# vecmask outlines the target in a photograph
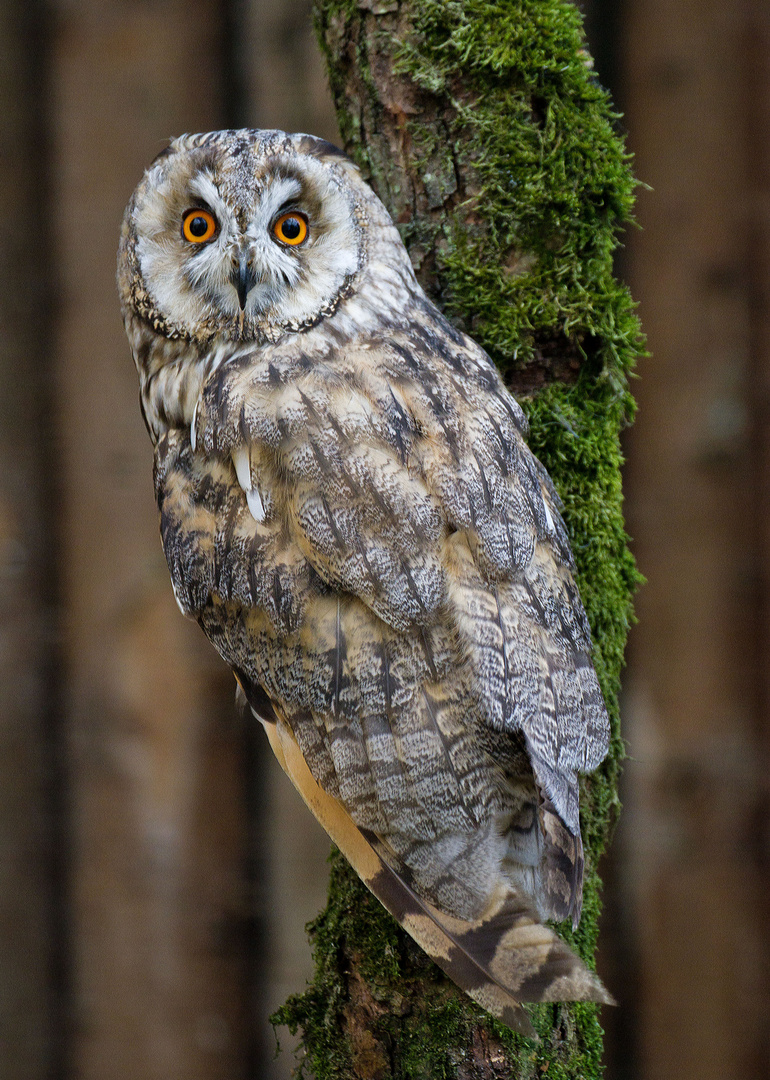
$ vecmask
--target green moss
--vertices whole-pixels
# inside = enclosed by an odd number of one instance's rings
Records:
[[[489,1041],[506,1053],[511,1063],[510,1080],[532,1080],[536,1077],[588,1077],[599,1076],[602,1044],[596,1006],[586,1003],[528,1006],[530,1017],[543,1042],[539,1045],[516,1034],[490,1018],[442,975],[369,893],[337,851],[333,851],[329,906],[310,927],[316,961],[315,981],[305,993],[292,996],[272,1018],[273,1023],[286,1025],[295,1035],[300,1030],[306,1055],[298,1075],[328,1080],[452,1080],[469,1056],[480,1024],[486,1028]],[[369,1073],[372,1056],[362,1058],[348,1034],[346,1013],[347,997],[339,973],[349,957],[355,961],[370,993],[365,1028],[381,1051]]]
[[[618,242],[617,230],[630,216],[635,185],[607,94],[595,80],[583,48],[581,17],[575,6],[562,0],[425,0],[411,5],[412,33],[398,42],[383,40],[380,51],[393,56],[394,70],[434,96],[443,111],[442,123],[425,124],[420,116],[405,121],[413,164],[422,177],[432,176],[438,206],[454,181],[453,159],[473,163],[472,200],[441,216],[418,214],[399,227],[410,250],[437,250],[438,297],[446,314],[468,327],[507,373],[531,362],[543,340],[566,337],[570,351],[599,351],[605,376],[619,389],[638,349],[638,327],[627,292],[612,277],[612,254]],[[358,140],[359,113],[352,109],[339,113],[343,138],[386,202],[395,203],[391,161],[378,145]],[[349,28],[360,15],[348,0],[334,0],[318,5],[323,28],[342,21]],[[367,86],[371,43],[358,36],[357,62],[363,83]],[[342,73],[332,66],[330,79],[338,102],[343,98]],[[388,38],[386,28],[373,37]]]
[[[385,148],[362,127],[367,107],[377,116],[376,85],[369,66],[373,51],[392,57],[395,75],[407,78],[435,101],[438,123],[405,118],[411,162],[424,184],[429,206],[399,227],[415,259],[431,263],[426,285],[452,319],[469,330],[490,353],[513,385],[527,385],[527,371],[538,365],[545,370],[542,392],[523,401],[531,426],[530,445],[547,468],[560,493],[577,563],[577,580],[595,638],[594,661],[613,723],[612,751],[600,769],[583,783],[582,817],[586,862],[584,908],[579,930],[559,929],[590,964],[595,950],[600,902],[596,866],[617,809],[617,774],[623,754],[617,704],[624,645],[632,613],[631,598],[640,579],[627,547],[622,515],[620,430],[634,415],[626,381],[642,342],[628,291],[614,279],[612,265],[619,229],[630,217],[634,186],[610,102],[586,63],[579,11],[566,0],[424,0],[407,5],[381,4],[382,18],[363,12],[354,0],[319,0],[316,13],[344,139],[386,203],[398,206],[402,180]],[[329,906],[312,926],[317,969],[313,986],[288,1001],[273,1019],[303,1033],[307,1071],[320,1080],[348,1080],[355,1076],[416,1080],[456,1077],[480,1023],[508,1055],[511,1078],[598,1078],[601,1074],[601,1032],[594,1004],[528,1006],[543,1043],[536,1045],[499,1026],[446,981],[370,895],[339,856],[334,855]],[[366,1058],[347,1027],[345,970],[351,960],[367,986],[370,1032],[378,1049]],[[365,107],[351,101],[342,62],[352,41]],[[549,369],[552,357],[581,368],[569,385],[552,380],[572,368]],[[393,30],[408,5],[412,17],[408,32]],[[466,168],[458,198],[457,162]]]

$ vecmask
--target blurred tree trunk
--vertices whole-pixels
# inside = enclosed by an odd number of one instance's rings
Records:
[[[586,853],[586,899],[581,926],[570,939],[590,963],[595,948],[598,911],[596,866],[613,812],[621,746],[617,730],[618,680],[636,575],[621,517],[618,433],[634,409],[624,381],[639,348],[639,333],[627,292],[611,276],[617,230],[630,214],[633,187],[607,96],[592,77],[577,10],[565,0],[458,0],[450,5],[442,0],[317,0],[316,15],[344,143],[397,221],[422,285],[450,317],[487,348],[526,407],[532,428],[530,442],[559,487],[577,558],[579,587],[595,634],[594,660],[616,728],[612,750],[602,769],[585,783],[582,818]],[[556,1066],[563,1077],[599,1077],[602,1036],[593,1004],[533,1006],[529,1012],[543,1042],[537,1047],[492,1021],[451,985],[394,924],[339,857],[335,860],[328,908],[315,924],[316,981],[306,994],[290,999],[276,1017],[301,1033],[308,1064],[317,1078],[535,1077]]]
[[[4,193],[0,229],[0,558],[0,942],[0,1080],[37,1080],[60,1075],[58,1046],[63,922],[54,905],[54,887],[61,866],[54,817],[57,793],[55,668],[57,619],[54,601],[55,505],[51,470],[53,447],[41,434],[47,427],[52,359],[49,347],[52,285],[48,253],[41,251],[39,236],[44,235],[45,185],[44,63],[40,4],[11,0],[0,7],[0,184]]]
[[[137,408],[136,376],[120,321],[115,286],[115,253],[123,208],[144,169],[172,134],[224,125],[221,5],[208,0],[156,2],[128,5],[117,0],[52,1],[50,28],[51,225],[44,254],[58,266],[55,356],[57,411],[48,437],[55,448],[56,478],[61,494],[60,588],[65,615],[63,633],[69,834],[68,893],[70,981],[69,1073],[80,1080],[170,1080],[240,1080],[247,1075],[248,1030],[246,994],[250,897],[242,874],[246,851],[242,735],[232,712],[232,680],[193,625],[179,616],[160,547],[151,480],[152,451]]]
[[[697,4],[636,0],[627,10],[623,46],[626,113],[639,176],[653,188],[644,198],[643,229],[630,237],[628,266],[653,354],[639,384],[640,421],[628,438],[627,485],[635,550],[649,583],[639,597],[639,626],[632,635],[624,712],[632,752],[624,782],[629,813],[619,833],[622,881],[638,957],[638,1000],[633,1014],[639,1073],[649,1080],[720,1080],[767,1076],[770,1058],[768,930],[768,837],[770,717],[768,674],[770,591],[770,158],[770,7],[765,0],[706,0]]]

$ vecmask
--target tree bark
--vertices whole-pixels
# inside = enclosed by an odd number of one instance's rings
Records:
[[[530,416],[531,446],[549,470],[561,494],[578,566],[578,582],[595,637],[594,660],[614,725],[608,760],[583,786],[582,823],[586,855],[585,903],[580,928],[563,934],[590,964],[595,950],[599,907],[596,868],[617,803],[616,782],[622,750],[618,729],[619,675],[637,573],[627,548],[621,511],[619,432],[634,412],[625,380],[642,343],[628,293],[611,275],[618,230],[630,215],[634,186],[608,97],[593,76],[576,7],[559,0],[317,0],[315,16],[345,145],[397,221],[422,285],[450,318],[473,335],[493,357]],[[336,855],[328,907],[313,926],[317,969],[314,985],[280,1009],[274,1020],[301,1032],[307,1070],[320,1080],[409,1078],[594,1077],[601,1075],[601,1032],[596,1005],[581,1003],[528,1007],[542,1042],[534,1044],[501,1027],[463,995],[423,956]]]

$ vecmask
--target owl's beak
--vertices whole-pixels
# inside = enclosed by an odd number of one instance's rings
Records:
[[[231,279],[237,293],[241,310],[245,309],[246,304],[249,292],[257,283],[257,277],[253,267],[247,255],[242,254],[237,265],[235,267]]]

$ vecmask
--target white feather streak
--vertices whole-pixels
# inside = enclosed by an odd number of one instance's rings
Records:
[[[265,509],[259,491],[255,488],[246,492],[248,507],[252,516],[257,523],[263,522],[265,518]]]
[[[252,488],[250,458],[248,448],[242,446],[235,448],[232,452],[232,458],[239,484],[248,495]]]

